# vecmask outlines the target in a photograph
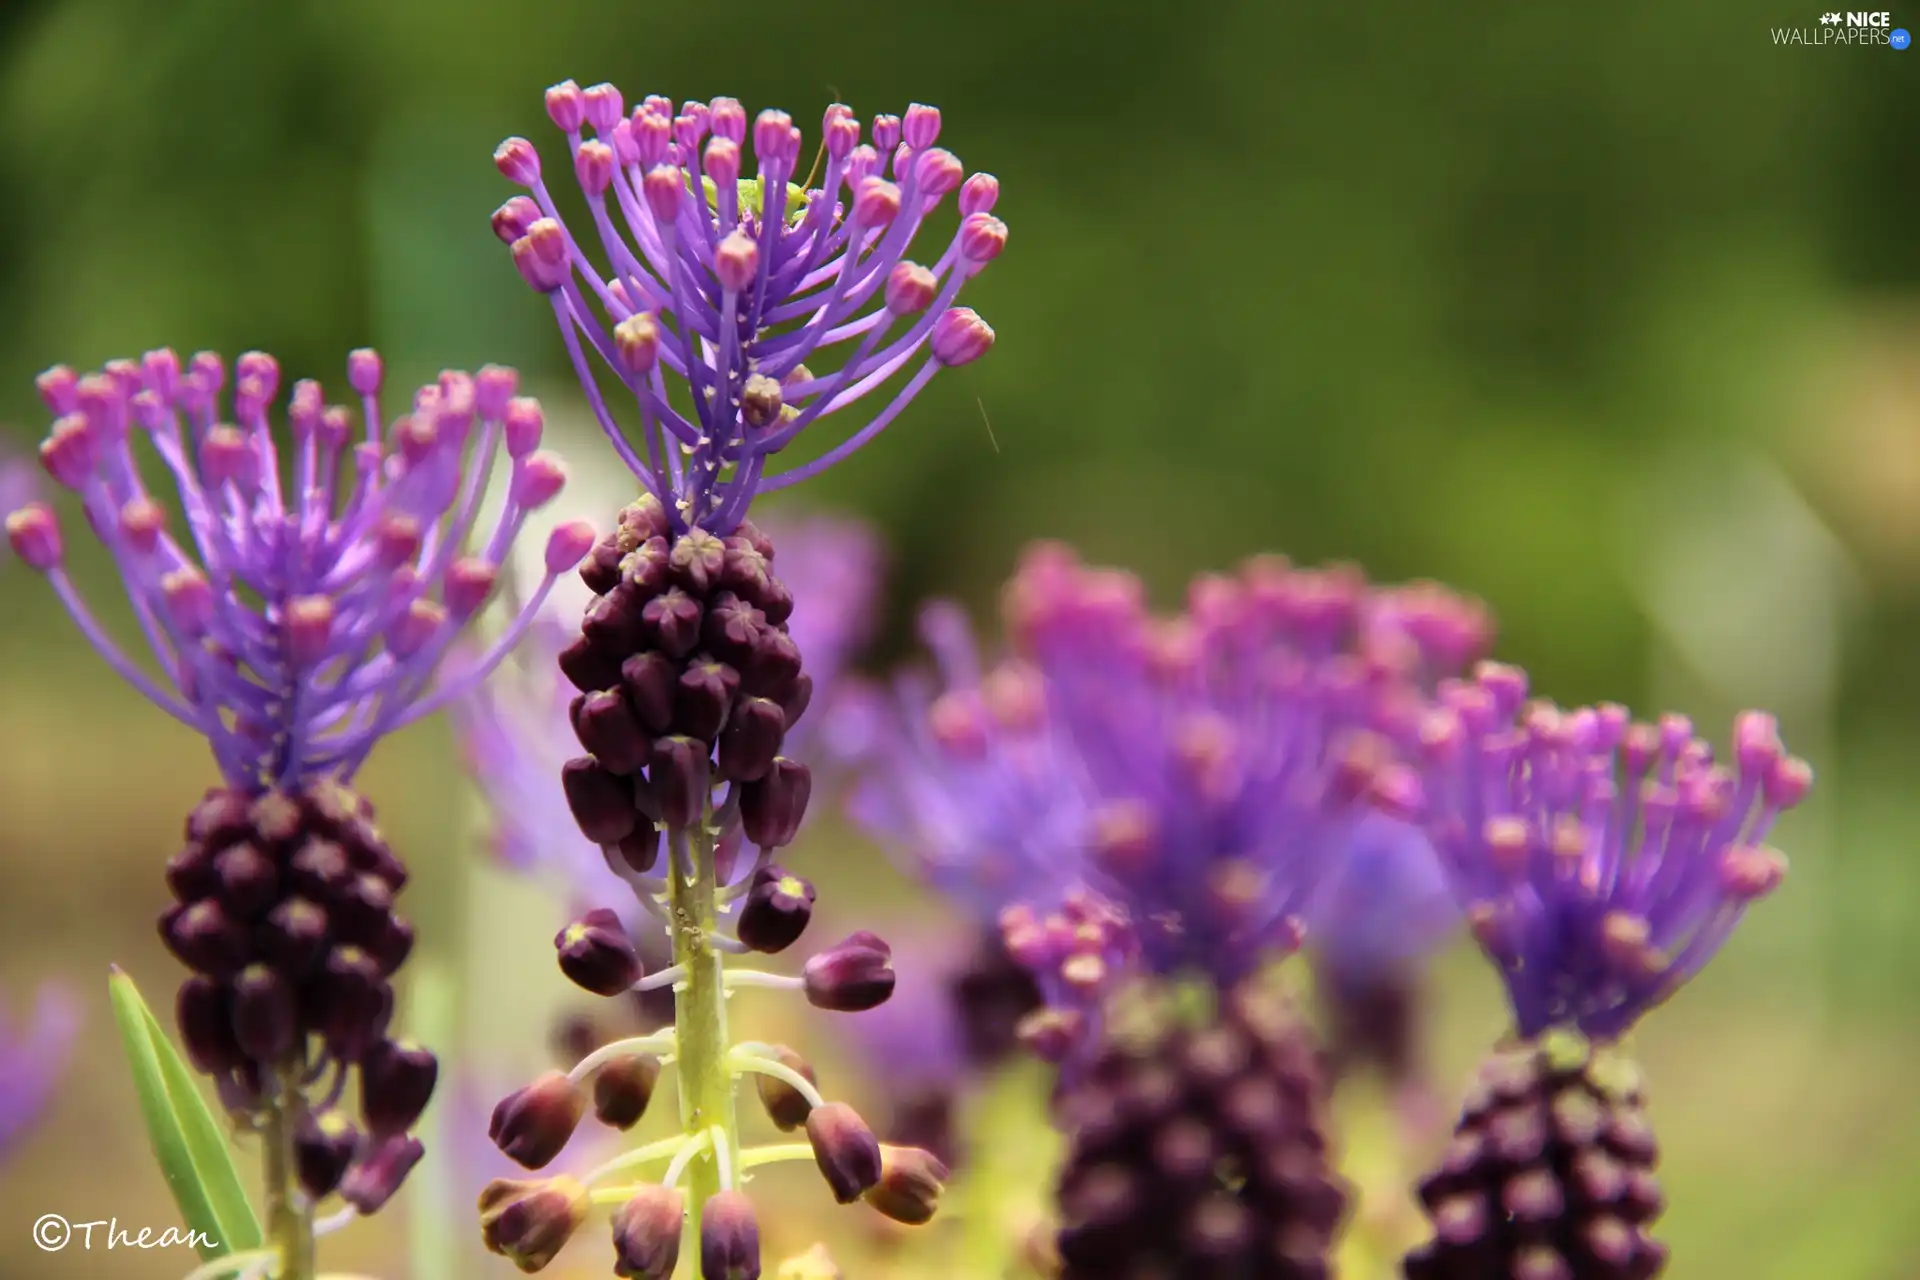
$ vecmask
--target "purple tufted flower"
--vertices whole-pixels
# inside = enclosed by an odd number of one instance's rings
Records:
[[[1567,710],[1526,699],[1526,675],[1514,668],[1484,663],[1471,682],[1447,682],[1415,739],[1426,760],[1423,820],[1481,947],[1503,972],[1521,1037],[1564,1026],[1599,1041],[1613,1040],[1700,970],[1726,941],[1748,904],[1777,888],[1786,870],[1785,857],[1764,845],[1776,817],[1803,799],[1813,780],[1808,764],[1785,753],[1773,717],[1749,711],[1735,720],[1731,768],[1718,763],[1685,716],[1667,715],[1654,724],[1632,723],[1625,708],[1611,704]]]
[[[550,500],[565,483],[564,467],[519,425],[539,407],[516,398],[513,371],[490,366],[475,376],[450,372],[415,394],[411,412],[386,425],[379,412],[380,360],[371,350],[352,354],[347,378],[362,411],[359,428],[347,407],[327,404],[317,381],[295,383],[288,403],[286,444],[277,445],[269,416],[281,384],[278,363],[262,353],[246,353],[230,373],[217,355],[202,352],[183,365],[171,351],[159,350],[81,378],[63,365],[40,375],[40,395],[57,418],[40,454],[47,471],[81,502],[89,525],[116,563],[162,679],[148,676],[95,621],[63,568],[60,532],[50,507],[32,503],[8,516],[9,539],[22,559],[47,575],[80,629],[114,669],[157,705],[208,739],[223,773],[235,784],[293,786],[318,776],[350,777],[380,737],[439,708],[505,656],[554,578],[574,566],[592,543],[590,528],[564,525],[549,540],[545,580],[515,626],[469,670],[432,686],[433,674],[462,626],[483,605],[526,513]],[[513,493],[491,529],[473,527],[481,488],[504,437],[512,460]],[[175,513],[146,488],[134,440],[144,438],[178,488]]]
[[[21,1141],[40,1116],[65,1071],[78,1027],[78,1013],[68,994],[50,983],[38,989],[31,1012],[19,1024],[0,1020],[0,1161]]]
[[[827,108],[814,172],[803,171],[802,133],[784,111],[764,110],[751,124],[751,168],[746,113],[737,101],[687,102],[676,113],[665,98],[649,97],[628,116],[617,89],[567,82],[548,90],[549,115],[568,138],[573,173],[586,199],[603,261],[589,259],[582,236],[563,224],[530,141],[508,138],[494,156],[502,175],[532,192],[503,204],[492,224],[530,286],[549,297],[587,397],[617,453],[668,512],[671,538],[697,526],[722,538],[738,528],[752,499],[819,474],[882,432],[942,366],[968,363],[991,347],[994,332],[969,309],[953,306],[962,285],[1004,249],[1007,226],[992,214],[999,184],[988,175],[966,176],[958,158],[938,145],[939,112],[910,107],[911,130],[885,115],[874,120],[870,144],[849,107]],[[774,475],[769,462],[823,416],[890,388],[885,407],[823,455]],[[952,238],[928,265],[908,257],[925,220],[955,191],[962,218]],[[639,448],[630,442],[600,390],[589,349],[639,406]],[[670,393],[670,380],[688,385],[690,408]]]
[[[1051,999],[1068,1009],[1090,1006],[1118,972],[1137,963],[1160,975],[1196,970],[1225,987],[1245,976],[1266,956],[1298,945],[1302,915],[1371,806],[1398,807],[1412,790],[1410,776],[1389,761],[1382,736],[1418,718],[1422,682],[1465,661],[1486,641],[1487,621],[1478,606],[1430,586],[1372,590],[1351,570],[1302,571],[1276,561],[1252,561],[1236,578],[1201,577],[1178,618],[1153,620],[1131,575],[1084,568],[1063,548],[1043,545],[1028,554],[1007,591],[1005,611],[1017,656],[983,672],[960,617],[948,607],[929,610],[924,630],[945,671],[945,692],[907,681],[899,743],[876,753],[875,771],[855,800],[856,816],[902,852],[940,890],[984,919],[999,915],[1011,953],[1038,973]],[[1071,1022],[1055,1026],[1063,1046],[1074,1039]]]

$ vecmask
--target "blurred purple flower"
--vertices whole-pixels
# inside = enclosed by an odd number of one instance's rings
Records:
[[[1199,578],[1180,617],[1152,620],[1132,575],[1084,568],[1065,548],[1042,546],[1027,555],[1008,590],[1005,614],[1019,656],[983,674],[964,622],[952,608],[929,609],[924,631],[942,666],[947,689],[937,697],[923,681],[902,682],[902,714],[854,803],[854,812],[938,888],[985,920],[998,915],[1012,953],[1036,972],[1054,1003],[1082,1007],[1135,960],[1157,975],[1196,969],[1224,987],[1246,976],[1266,955],[1298,945],[1302,916],[1375,802],[1392,809],[1413,792],[1411,776],[1388,762],[1379,734],[1417,717],[1424,681],[1457,668],[1486,642],[1488,626],[1480,607],[1429,585],[1373,590],[1351,570],[1302,571],[1276,561],[1253,561],[1236,577]]]
[[[739,101],[686,102],[677,113],[665,97],[650,96],[629,115],[616,87],[565,82],[547,90],[547,114],[567,136],[572,164],[605,257],[605,276],[565,225],[542,177],[538,151],[522,137],[505,140],[494,155],[502,175],[530,191],[498,209],[492,224],[528,284],[549,299],[587,399],[615,450],[668,514],[670,540],[696,526],[723,538],[739,527],[753,498],[817,475],[879,434],[942,367],[969,363],[990,348],[994,333],[972,310],[952,306],[962,285],[1002,251],[1008,229],[991,214],[1000,184],[989,174],[966,175],[955,155],[936,146],[941,114],[925,105],[873,120],[870,146],[850,108],[835,104],[821,122],[825,171],[819,189],[801,188],[802,134],[783,110],[763,110],[750,126],[756,177],[742,180],[750,121]],[[899,390],[869,422],[812,461],[770,475],[768,463],[816,421],[896,382]],[[925,220],[956,189],[960,224],[930,269],[906,258]],[[637,451],[602,396],[587,346],[633,398],[641,418]],[[691,387],[691,416],[669,396],[668,375]],[[830,354],[831,372],[812,372],[804,363],[849,343],[851,354]]]
[[[1419,826],[1382,814],[1371,814],[1359,821],[1307,915],[1309,945],[1323,967],[1354,985],[1399,977],[1418,967],[1459,926],[1461,916],[1438,858]]]
[[[630,889],[608,868],[603,850],[579,832],[560,782],[562,766],[581,751],[567,711],[576,691],[560,672],[557,655],[580,635],[579,612],[568,595],[540,613],[508,664],[456,702],[451,710],[467,766],[491,815],[496,851],[509,867],[559,883],[575,908],[612,907],[634,926],[639,908]],[[882,569],[882,554],[873,533],[858,521],[816,515],[767,525],[780,541],[779,568],[796,601],[788,626],[814,683],[813,710],[787,737],[787,751],[827,778],[846,753],[836,721],[862,712],[854,697],[841,698],[851,679],[846,668],[873,631]]]
[[[64,1077],[79,1023],[78,1011],[69,994],[54,984],[44,984],[38,989],[32,1010],[23,1023],[16,1025],[0,1009],[0,1159],[4,1159],[21,1141],[41,1115],[59,1081]]]
[[[38,496],[39,490],[35,467],[29,462],[0,451],[0,513],[9,513],[27,505]]]
[[[1502,971],[1522,1038],[1567,1026],[1597,1040],[1614,1040],[1700,970],[1726,941],[1748,904],[1772,891],[1785,875],[1785,857],[1763,845],[1777,816],[1803,799],[1813,780],[1807,763],[1786,754],[1772,716],[1743,712],[1733,728],[1733,769],[1721,767],[1685,717],[1668,714],[1656,724],[1631,724],[1626,709],[1612,704],[1564,710],[1544,702],[1526,702],[1526,676],[1515,668],[1484,663],[1473,682],[1446,682],[1439,706],[1410,738],[1426,756],[1424,823],[1482,949]]]

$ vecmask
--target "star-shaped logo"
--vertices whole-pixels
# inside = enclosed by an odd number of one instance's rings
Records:
[[[1841,15],[1838,13],[1830,12],[1823,14],[1820,20],[1822,25],[1838,25],[1841,21]]]

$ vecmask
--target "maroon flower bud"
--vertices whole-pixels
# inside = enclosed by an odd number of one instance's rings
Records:
[[[562,673],[576,689],[584,693],[615,687],[619,684],[620,669],[615,659],[604,650],[582,635],[559,652],[558,663]]]
[[[670,552],[663,536],[643,536],[645,529],[635,528],[631,535],[642,540],[620,562],[621,579],[642,599],[649,599],[666,589],[669,579]]]
[[[778,701],[785,715],[786,724],[789,729],[797,723],[810,705],[814,688],[811,676],[803,671],[792,684],[789,690]]]
[[[644,1116],[661,1073],[661,1064],[658,1058],[643,1053],[622,1056],[604,1064],[596,1072],[593,1091],[593,1104],[596,1117],[601,1123],[623,1131],[628,1130]]]
[[[208,790],[188,818],[185,829],[188,838],[213,852],[244,837],[251,829],[250,802],[247,796],[239,791],[215,788]]]
[[[280,1062],[294,1047],[298,1010],[293,989],[279,973],[262,964],[253,964],[242,970],[232,981],[232,1002],[234,1035],[241,1052],[256,1062],[271,1064]]]
[[[424,1156],[424,1145],[417,1139],[403,1133],[392,1135],[381,1141],[351,1166],[340,1186],[341,1196],[361,1215],[370,1215],[379,1211],[398,1190],[412,1170]]]
[[[661,653],[649,651],[626,658],[620,669],[620,681],[632,709],[645,730],[653,734],[664,734],[671,728],[678,675],[674,663]]]
[[[796,942],[809,923],[816,892],[808,880],[769,864],[755,872],[739,916],[736,933],[740,942],[752,950],[769,954],[778,953]]]
[[[361,1060],[361,1092],[362,1114],[370,1131],[379,1138],[406,1132],[427,1107],[437,1080],[438,1063],[432,1052],[413,1044],[383,1040],[375,1044]]]
[[[630,653],[648,634],[645,623],[645,611],[653,603],[645,600],[640,591],[622,582],[609,593],[591,602],[584,615],[582,624],[583,638],[611,653]]]
[[[555,938],[559,967],[570,980],[589,992],[603,996],[612,996],[628,990],[643,976],[643,967],[626,929],[615,912],[604,907],[591,910],[559,932]]]
[[[643,816],[638,816],[635,830],[612,847],[614,856],[618,858],[620,865],[637,874],[644,874],[651,870],[658,860],[660,842],[658,830],[653,822]]]
[[[918,1148],[882,1146],[882,1167],[879,1182],[864,1194],[865,1201],[882,1215],[906,1225],[919,1226],[931,1221],[950,1170],[932,1154]]]
[[[620,562],[626,553],[620,547],[615,536],[611,535],[599,542],[579,566],[579,575],[583,583],[597,596],[604,596],[621,582]]]
[[[810,799],[811,775],[807,767],[786,757],[776,757],[763,778],[744,784],[740,809],[743,830],[747,838],[760,848],[771,849],[790,844],[797,834]]]
[[[303,844],[290,861],[288,868],[290,882],[296,892],[316,901],[326,901],[349,881],[354,872],[348,854],[339,844],[328,840],[312,839]]]
[[[820,1009],[844,1012],[860,1012],[883,1004],[892,994],[896,979],[890,955],[855,936],[809,959],[803,969],[804,990],[809,1002]]]
[[[750,657],[766,626],[764,615],[748,602],[730,592],[724,592],[712,603],[707,612],[703,628],[703,641],[708,650],[721,660],[737,667]]]
[[[245,932],[233,921],[216,900],[207,899],[185,907],[171,906],[161,917],[161,934],[169,949],[188,967],[201,973],[216,975],[231,973],[243,963],[247,952]]]
[[[711,1197],[702,1207],[700,1231],[702,1280],[758,1280],[761,1273],[759,1236],[756,1216],[750,1201],[745,1194],[736,1190],[725,1190]]]
[[[535,1181],[496,1179],[487,1185],[479,1199],[483,1241],[491,1252],[504,1255],[525,1273],[535,1273],[549,1264],[584,1221],[591,1201],[585,1187],[570,1177]]]
[[[604,767],[592,756],[569,760],[562,768],[562,786],[571,812],[582,833],[588,840],[601,845],[616,843],[633,831],[637,820],[629,783]]]
[[[502,1100],[492,1112],[488,1135],[500,1150],[525,1168],[539,1169],[551,1162],[568,1143],[582,1116],[586,1102],[581,1090],[565,1073],[550,1072]]]
[[[293,1158],[296,1175],[306,1193],[317,1200],[329,1195],[338,1187],[348,1168],[359,1144],[360,1136],[354,1125],[336,1110],[328,1110],[316,1116],[309,1114],[297,1126],[293,1141]]]
[[[684,828],[703,818],[710,792],[710,761],[706,744],[681,735],[660,739],[655,745],[648,775],[648,785],[664,824],[671,828]]]
[[[212,895],[219,887],[219,879],[214,871],[214,857],[203,844],[189,843],[169,859],[165,869],[165,877],[169,888],[177,899],[183,902],[190,902]]]
[[[599,759],[604,768],[618,774],[632,774],[644,768],[651,746],[649,739],[621,693],[616,689],[585,694],[572,720],[580,744]]]
[[[327,900],[329,915],[335,929],[336,940],[362,945],[382,934],[393,909],[393,892],[384,879],[370,873],[361,873],[354,876],[336,890]]]
[[[276,901],[279,874],[274,862],[251,843],[237,843],[226,848],[215,857],[213,867],[222,903],[236,919],[250,919],[264,911]]]
[[[702,610],[698,601],[676,587],[672,588],[648,601],[641,614],[641,631],[646,641],[670,658],[682,658],[691,652],[698,641],[702,623]]]
[[[725,547],[720,539],[700,528],[693,528],[676,540],[670,548],[669,569],[673,582],[694,596],[704,596],[724,569]]]
[[[201,1071],[210,1075],[221,1074],[239,1065],[243,1056],[234,1034],[231,1005],[226,985],[207,976],[190,976],[182,985],[177,996],[177,1020],[189,1059]]]
[[[762,633],[742,673],[742,688],[747,694],[778,699],[786,693],[803,668],[798,644],[784,631],[769,629]]]
[[[712,742],[726,722],[740,679],[732,668],[709,657],[696,657],[687,667],[677,682],[674,703],[674,727],[677,732],[702,742]]]
[[[772,1075],[756,1074],[757,1091],[764,1108],[775,1125],[783,1132],[790,1132],[806,1124],[813,1107],[808,1098],[791,1084]],[[783,1045],[774,1045],[767,1056],[804,1078],[810,1084],[817,1084],[815,1073],[809,1064],[792,1049]]]
[[[329,923],[326,911],[307,899],[295,897],[284,899],[254,931],[255,944],[263,958],[294,980],[304,979],[323,957],[329,944]]]
[[[747,698],[735,706],[719,739],[717,756],[720,778],[730,781],[757,781],[766,775],[779,752],[787,724],[786,715],[778,704],[765,698]]]
[[[819,1169],[839,1204],[850,1204],[879,1182],[882,1170],[881,1148],[870,1128],[852,1108],[842,1103],[829,1103],[812,1110],[806,1122],[808,1136]]]
[[[390,977],[397,971],[411,952],[415,939],[414,929],[409,922],[397,916],[390,915],[365,947],[378,963],[383,974]]]
[[[383,1034],[392,1010],[392,993],[375,960],[359,947],[343,946],[332,949],[321,969],[306,987],[309,1023],[321,1032],[331,1049],[340,1057],[354,1062]]]
[[[616,1253],[615,1274],[628,1280],[671,1280],[678,1263],[686,1209],[684,1193],[676,1188],[647,1185],[618,1209],[612,1217],[612,1233]]]
[[[663,539],[670,527],[664,508],[659,500],[650,494],[644,494],[619,512],[618,523],[621,528],[633,530],[642,540]]]

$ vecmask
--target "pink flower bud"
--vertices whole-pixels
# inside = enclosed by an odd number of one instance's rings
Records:
[[[878,177],[867,177],[858,185],[854,205],[854,220],[864,227],[883,227],[889,224],[900,210],[900,190],[894,183]]]
[[[744,140],[746,132],[746,111],[738,100],[728,97],[716,97],[710,104],[709,126],[716,137],[726,139],[737,145]]]
[[[707,143],[702,170],[720,191],[730,190],[738,183],[741,167],[740,150],[737,143],[726,137],[715,137]]]
[[[58,523],[50,507],[36,501],[11,513],[6,518],[6,529],[9,543],[15,555],[33,570],[43,573],[59,565],[63,557],[63,543]]]
[[[902,136],[907,144],[917,152],[930,147],[938,137],[941,125],[941,116],[938,108],[920,104],[911,104],[906,111],[902,124]]]
[[[493,588],[497,575],[496,566],[479,557],[462,557],[455,560],[447,569],[443,587],[446,606],[456,621],[463,621],[473,616],[485,603]]]
[[[597,538],[591,523],[582,519],[558,525],[549,536],[544,561],[547,572],[556,575],[563,573],[577,565],[592,548]]]
[[[873,145],[879,154],[887,154],[892,152],[900,140],[901,128],[901,121],[899,117],[887,114],[876,115],[872,124],[872,133]]]
[[[563,286],[569,274],[570,262],[564,233],[558,222],[552,219],[542,218],[532,224],[525,235],[513,243],[512,252],[515,265],[529,285],[540,292],[551,292]]]
[[[962,215],[990,212],[997,202],[999,191],[999,180],[992,174],[982,172],[971,175],[962,185],[959,197],[959,208]]]
[[[768,167],[785,167],[793,128],[791,118],[786,112],[775,109],[760,112],[754,123],[754,150],[761,165]]]
[[[958,158],[944,149],[935,148],[920,154],[914,164],[914,171],[921,193],[926,196],[939,197],[957,188],[962,182],[964,170]]]
[[[576,177],[582,189],[589,198],[597,198],[603,195],[611,184],[616,162],[613,150],[607,143],[596,139],[582,143],[575,154],[575,167]]]
[[[510,456],[520,458],[537,448],[542,437],[544,424],[543,412],[539,401],[532,397],[514,397],[506,405],[503,417],[503,431],[506,447]]]
[[[36,388],[43,402],[51,413],[62,416],[75,412],[78,407],[77,387],[79,377],[71,367],[64,365],[56,365],[42,372],[36,379]]]
[[[387,647],[398,660],[411,657],[420,651],[446,621],[447,610],[437,602],[426,599],[414,599],[389,629],[386,638]]]
[[[974,264],[983,265],[997,257],[1004,249],[1007,237],[1007,228],[1005,222],[986,213],[974,213],[963,219],[959,234],[959,243],[962,256]]]
[[[165,509],[148,496],[140,495],[128,500],[121,509],[119,517],[119,530],[130,546],[142,554],[150,554],[155,550],[166,523]]]
[[[669,116],[658,114],[644,107],[634,113],[630,121],[630,128],[636,154],[636,163],[644,170],[650,170],[667,162],[672,141],[672,124]]]
[[[335,616],[335,608],[332,599],[319,595],[307,595],[288,601],[284,623],[289,655],[296,666],[310,666],[325,657],[331,640]]]
[[[537,151],[528,140],[518,137],[509,137],[498,146],[494,154],[494,162],[499,172],[510,181],[522,187],[533,188],[541,179],[541,168]]]
[[[686,189],[683,171],[674,165],[662,165],[649,170],[643,181],[643,193],[649,208],[657,222],[670,226],[677,217]]]
[[[347,363],[348,381],[353,390],[362,397],[377,395],[382,387],[384,368],[383,361],[377,351],[369,348],[361,348],[350,352]]]
[[[47,437],[40,446],[39,454],[43,467],[55,481],[70,489],[77,489],[90,477],[95,461],[95,437],[87,419],[79,413],[72,413],[56,421]]]
[[[938,279],[930,269],[915,263],[903,261],[897,263],[889,275],[885,290],[885,303],[889,311],[898,317],[919,312],[930,305],[937,293]]]
[[[519,377],[515,369],[504,366],[488,365],[481,368],[474,380],[475,409],[479,416],[486,421],[501,421],[517,390]]]
[[[990,349],[994,341],[994,332],[971,308],[950,308],[935,323],[932,335],[932,348],[935,358],[948,367],[967,364],[979,358]]]
[[[567,476],[564,464],[556,454],[540,450],[515,461],[510,488],[513,502],[525,508],[533,509],[543,506],[554,498],[564,488]]]
[[[628,317],[615,326],[613,335],[617,354],[624,370],[632,375],[644,375],[652,371],[657,360],[661,334],[658,322],[653,313],[641,312]]]
[[[585,118],[585,96],[578,83],[570,79],[550,87],[546,92],[545,99],[547,113],[555,126],[565,132],[572,133],[579,130]]]
[[[739,293],[752,285],[758,266],[758,247],[754,239],[740,229],[736,229],[722,239],[714,252],[716,274],[724,290],[730,293]]]
[[[625,114],[624,101],[618,89],[610,83],[602,82],[589,87],[584,92],[584,108],[586,120],[598,134],[608,134]]]
[[[210,584],[204,574],[196,567],[188,564],[163,576],[160,583],[163,600],[168,616],[187,639],[197,639],[205,634],[214,610],[214,595]]]
[[[616,123],[607,136],[612,145],[617,162],[623,166],[631,166],[639,161],[639,153],[630,122],[623,119]]]
[[[844,163],[860,141],[861,133],[860,123],[846,107],[837,104],[829,108],[823,122],[823,135],[828,155],[832,160]]]

